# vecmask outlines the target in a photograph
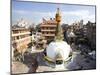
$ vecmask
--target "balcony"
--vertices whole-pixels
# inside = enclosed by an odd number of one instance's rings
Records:
[[[40,31],[45,32],[55,32],[57,30],[53,29],[49,30],[47,29],[43,30],[43,29]]]
[[[55,36],[55,34],[42,34],[45,36]]]
[[[14,36],[18,36],[23,35],[30,34],[30,32],[23,32],[25,33],[20,33],[12,34],[12,38]]]
[[[12,41],[12,44],[14,42],[18,43],[22,43],[23,41],[30,42],[31,42],[31,36],[30,36],[20,39]]]
[[[56,27],[56,25],[41,25],[41,27]]]

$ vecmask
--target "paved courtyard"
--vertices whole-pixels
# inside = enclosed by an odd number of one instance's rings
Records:
[[[96,60],[91,58],[91,56],[86,56],[82,55],[80,51],[73,51],[72,58],[72,59],[62,65],[64,65],[64,68],[62,68],[58,66],[57,68],[53,68],[47,65],[45,60],[43,60],[44,54],[43,55],[43,50],[41,51],[36,51],[35,53],[35,51],[31,53],[29,53],[24,56],[25,58],[23,62],[13,62],[12,67],[12,73],[16,74],[17,73],[28,73],[43,72],[58,71],[63,71],[67,70],[65,71],[76,70],[82,70],[95,69],[96,67]]]

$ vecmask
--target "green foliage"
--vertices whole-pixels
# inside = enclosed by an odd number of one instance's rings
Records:
[[[36,24],[35,30],[39,32],[41,32],[40,24],[38,24],[37,26]]]

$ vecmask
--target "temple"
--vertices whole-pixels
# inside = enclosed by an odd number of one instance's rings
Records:
[[[71,51],[71,48],[69,44],[68,44],[64,41],[63,40],[62,30],[60,24],[61,20],[60,11],[59,13],[59,8],[57,8],[57,12],[55,16],[56,19],[55,19],[57,23],[56,25],[56,29],[54,41],[50,42],[51,43],[47,46],[46,51],[47,56],[46,54],[45,59],[47,62],[48,60],[47,64],[52,67],[56,67],[54,68],[59,69],[57,68],[59,64],[60,68],[64,70],[64,62],[66,62],[66,59],[69,58],[69,55]]]

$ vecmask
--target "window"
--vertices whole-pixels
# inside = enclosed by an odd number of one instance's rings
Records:
[[[18,39],[19,39],[19,36],[15,37]]]

